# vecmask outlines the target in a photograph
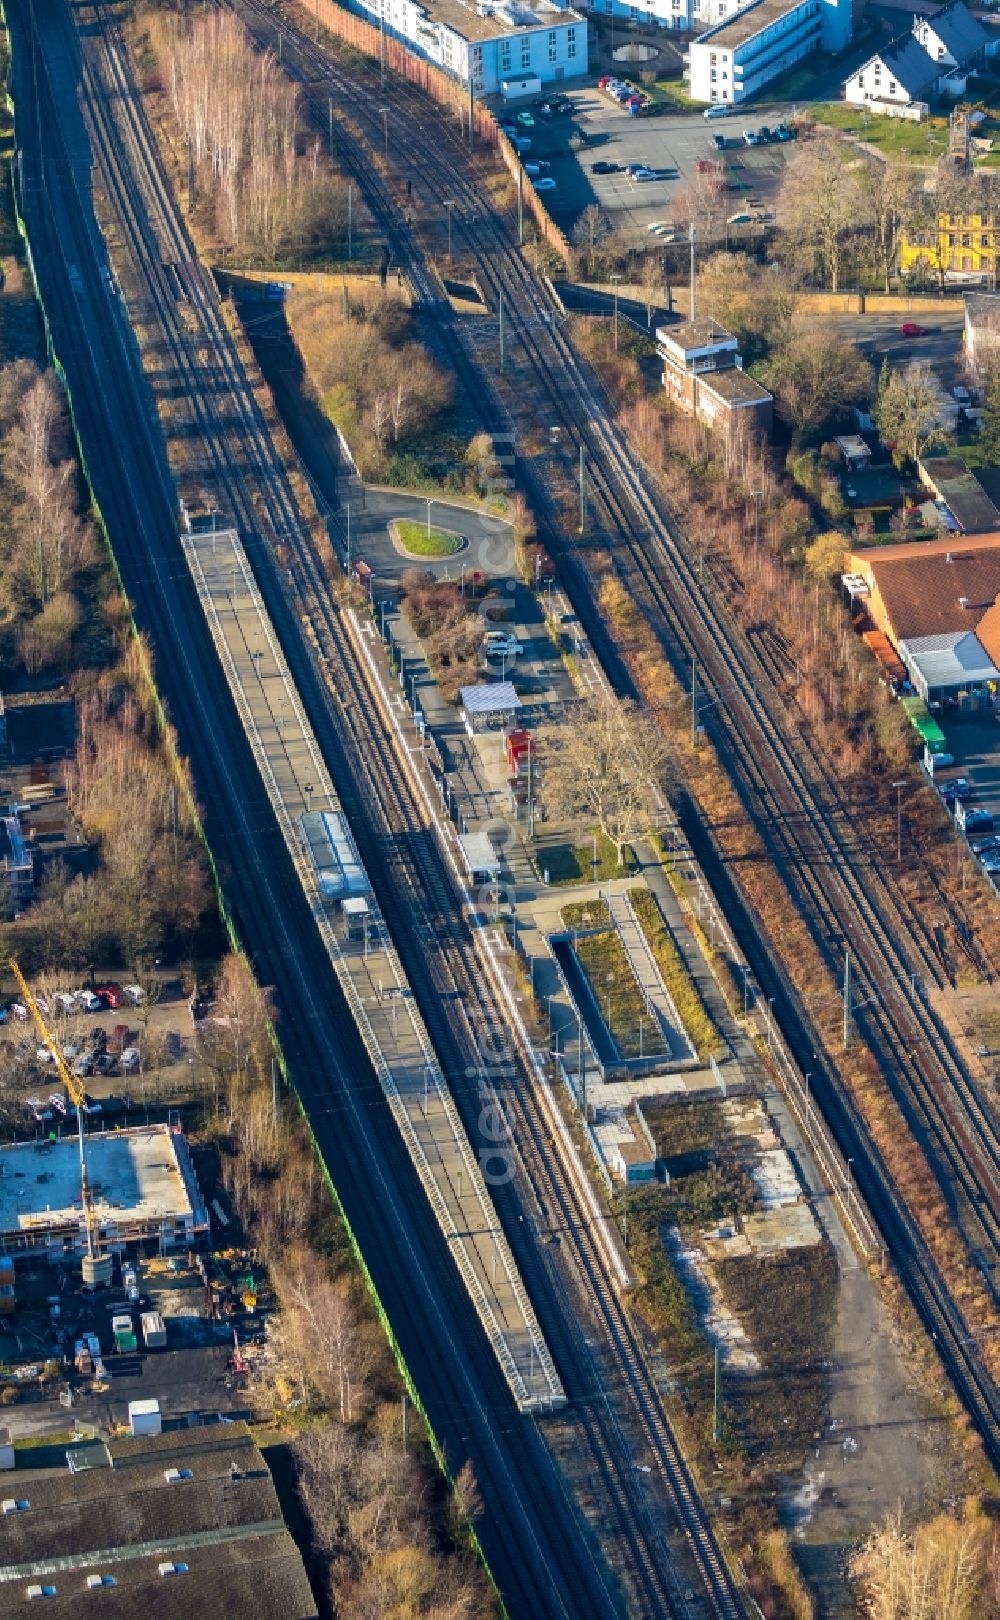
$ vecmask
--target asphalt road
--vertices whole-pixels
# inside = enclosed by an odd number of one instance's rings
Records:
[[[393,546],[386,527],[393,519],[408,518],[423,522],[428,516],[428,497],[380,487],[367,487],[346,464],[336,430],[317,402],[280,304],[261,298],[255,289],[239,282],[233,287],[240,316],[276,405],[308,477],[321,512],[338,514],[337,531],[346,542],[346,511],[350,510],[351,558],[364,560],[380,579],[395,582],[403,568],[416,565],[450,577],[457,577],[462,566],[489,575],[508,575],[514,572],[510,524],[490,514],[431,496],[431,523],[465,535],[469,544],[461,553],[446,559],[406,559]]]
[[[614,1582],[570,1502],[536,1427],[519,1418],[378,1090],[360,1037],[343,1005],[228,692],[176,538],[177,504],[158,423],[125,315],[100,274],[107,260],[92,209],[90,149],[76,103],[77,55],[64,0],[35,0],[54,86],[49,88],[23,9],[10,17],[23,205],[56,350],[66,372],[97,498],[113,539],[124,582],[158,657],[159,683],[193,770],[210,843],[239,927],[263,982],[275,985],[283,1044],[314,1131],[400,1345],[453,1470],[471,1456],[484,1502],[481,1536],[511,1612],[524,1616],[620,1614]]]
[[[916,360],[930,364],[949,389],[963,379],[962,336],[964,325],[964,303],[957,310],[952,303],[932,312],[896,313],[837,314],[831,317],[841,334],[857,343],[878,367],[886,357],[895,368]],[[903,337],[900,326],[911,321],[925,328],[924,334],[917,337]]]

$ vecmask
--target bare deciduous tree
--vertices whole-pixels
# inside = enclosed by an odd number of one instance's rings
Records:
[[[768,362],[765,377],[782,415],[799,433],[808,428],[819,432],[824,424],[852,403],[867,402],[875,380],[870,364],[853,343],[841,337],[833,326],[811,323],[798,329]]]
[[[779,205],[785,240],[792,256],[802,267],[819,274],[834,292],[839,289],[847,240],[859,223],[862,200],[858,177],[861,161],[837,135],[824,133],[797,147],[787,165],[781,188]]]
[[[541,797],[551,818],[568,822],[581,831],[597,828],[613,845],[620,865],[625,847],[649,827],[655,808],[655,791],[666,771],[667,753],[664,739],[654,719],[630,701],[619,701],[610,693],[588,700],[588,706],[573,722],[545,733],[543,743],[544,769],[541,774]]]
[[[907,461],[916,462],[927,450],[947,442],[949,434],[941,419],[942,404],[941,387],[930,366],[922,362],[913,362],[901,370],[885,371],[880,380],[874,415],[881,436],[890,449],[897,468]]]
[[[572,239],[575,246],[587,250],[588,276],[594,277],[598,245],[610,234],[612,227],[607,215],[597,204],[590,204],[582,212],[573,228]]]

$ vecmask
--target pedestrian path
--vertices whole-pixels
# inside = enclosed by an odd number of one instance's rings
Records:
[[[184,533],[182,542],[216,646],[274,812],[334,970],[432,1208],[521,1411],[548,1411],[565,1403],[564,1392],[472,1148],[360,860],[331,779],[235,530]],[[361,925],[350,925],[335,890],[349,875],[355,897],[365,899]]]

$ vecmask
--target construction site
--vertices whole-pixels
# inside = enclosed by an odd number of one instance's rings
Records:
[[[140,1243],[155,1242],[160,1251],[191,1246],[208,1231],[208,1222],[183,1133],[162,1123],[90,1134],[85,1141],[93,1227],[100,1249],[117,1255]],[[36,1141],[0,1144],[0,1249],[16,1255],[19,1251],[40,1250],[53,1260],[81,1259],[87,1248],[87,1233],[83,1210],[78,1139],[69,1133]]]

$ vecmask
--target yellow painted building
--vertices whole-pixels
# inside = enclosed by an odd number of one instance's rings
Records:
[[[998,227],[994,215],[961,215],[939,214],[936,225],[903,233],[900,250],[900,270],[904,276],[923,270],[926,274],[960,280],[975,277],[986,277],[993,286],[996,278]]]

